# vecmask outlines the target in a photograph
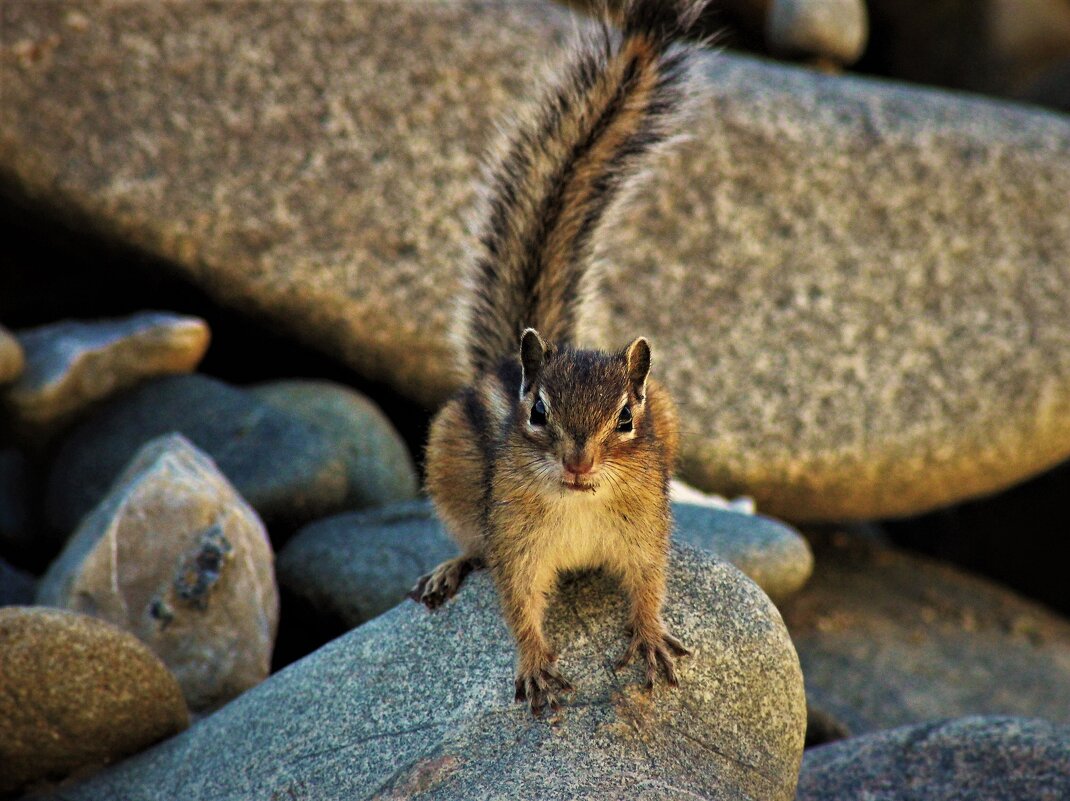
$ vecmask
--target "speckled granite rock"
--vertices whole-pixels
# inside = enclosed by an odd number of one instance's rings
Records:
[[[345,626],[356,626],[400,603],[419,577],[458,552],[456,547],[436,518],[428,501],[417,501],[361,513],[341,515],[314,522],[297,533],[279,553],[277,567],[280,584],[323,614]],[[765,518],[677,503],[673,506],[678,525],[673,539],[714,554],[738,567],[774,599],[785,598],[804,584],[812,568],[812,556],[806,542],[790,528]]]
[[[826,537],[812,536],[816,568],[809,584],[781,607],[805,672],[808,703],[849,733],[860,734],[939,718],[977,714],[1039,717],[1070,724],[1070,623],[1047,610],[981,578],[853,536],[834,534]]]
[[[971,717],[898,728],[807,750],[803,761],[797,801],[842,801],[846,799],[865,799],[869,801],[1037,801],[1060,801],[1070,797],[1070,726],[1029,719],[994,717]]]
[[[227,478],[270,527],[279,526],[272,534],[280,537],[288,528],[343,509],[347,485],[345,458],[338,445],[298,417],[276,410],[244,391],[203,375],[158,378],[110,402],[77,426],[58,453],[46,489],[46,516],[56,531],[67,533],[101,500],[121,470],[148,440],[173,432],[181,433],[212,457]]]
[[[637,206],[607,236],[611,325],[604,339],[618,346],[640,331],[652,338],[656,370],[682,402],[685,476],[704,489],[754,496],[763,511],[796,521],[908,514],[1010,485],[1070,455],[1070,268],[1070,214],[1070,119],[1029,109],[856,78],[834,78],[731,56],[711,55],[700,65],[712,87],[686,144],[656,169]],[[222,301],[251,310],[423,401],[438,402],[452,385],[445,335],[466,245],[464,219],[475,197],[471,181],[496,119],[530,91],[530,78],[574,27],[566,12],[545,3],[409,3],[103,5],[89,18],[56,3],[7,6],[1,42],[16,55],[0,63],[6,98],[0,112],[0,171],[18,190],[102,231],[165,257]]]
[[[0,615],[0,794],[14,793],[38,781],[63,778],[77,770],[84,771],[137,751],[188,726],[188,714],[177,684],[160,661],[134,637],[102,621],[69,612],[33,607],[4,607]]]
[[[848,66],[858,60],[865,48],[868,37],[868,17],[864,0],[773,0],[767,17],[766,36],[771,51],[780,55],[821,59]]]
[[[345,509],[358,509],[412,499],[418,494],[419,482],[413,462],[406,445],[390,421],[372,401],[349,387],[327,381],[283,380],[252,387],[248,391],[255,397],[280,410],[294,415],[320,431],[344,452],[348,484],[343,503]]]
[[[209,343],[208,325],[198,318],[163,312],[144,312],[122,319],[87,322],[66,321],[16,332],[28,363],[19,380],[0,392],[0,406],[8,416],[7,424],[21,438],[45,434],[76,416],[91,404],[129,388],[151,377],[192,371],[204,355]]]
[[[12,333],[0,324],[0,385],[16,379],[21,373],[24,367],[24,355],[18,341]]]
[[[97,616],[133,633],[157,654],[177,678],[190,709],[203,712],[219,706],[263,680],[268,675],[279,615],[272,549],[262,522],[208,458],[180,435],[169,435],[145,444],[117,481],[108,495],[84,521],[38,585],[37,603]]]
[[[502,621],[489,576],[476,572],[455,599],[433,614],[410,601],[334,641],[197,724],[187,733],[62,794],[67,801],[107,798],[226,801],[313,796],[320,801],[399,798],[424,799],[497,798],[561,801],[578,798],[683,799],[787,801],[793,799],[805,724],[801,674],[787,633],[770,601],[737,570],[688,548],[674,555],[666,614],[671,626],[696,652],[681,662],[681,686],[673,691],[659,685],[652,698],[637,688],[638,668],[614,671],[611,666],[624,648],[624,600],[607,580],[589,576],[568,584],[550,605],[549,631],[560,650],[560,668],[574,679],[578,691],[557,725],[534,719],[512,700],[513,644]]]

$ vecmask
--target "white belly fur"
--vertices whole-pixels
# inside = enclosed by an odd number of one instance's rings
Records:
[[[606,510],[603,493],[576,493],[562,496],[553,502],[541,523],[534,539],[542,545],[557,571],[595,567],[603,565],[612,559],[611,554],[620,545],[616,522]]]

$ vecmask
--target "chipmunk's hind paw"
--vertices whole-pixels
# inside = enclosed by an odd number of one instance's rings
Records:
[[[679,686],[674,657],[690,656],[690,651],[681,642],[666,631],[657,634],[646,636],[634,634],[624,654],[615,667],[620,669],[628,665],[637,654],[641,654],[645,663],[645,687],[652,690],[659,670],[664,674],[666,681],[671,687]]]
[[[574,692],[573,686],[551,662],[541,667],[519,674],[515,682],[515,699],[517,703],[527,701],[533,717],[540,717],[544,707],[549,707],[552,713],[557,713],[561,708],[560,695]]]
[[[454,596],[469,573],[485,566],[481,557],[456,557],[441,564],[431,572],[421,577],[406,597],[425,605],[430,609],[435,609]]]

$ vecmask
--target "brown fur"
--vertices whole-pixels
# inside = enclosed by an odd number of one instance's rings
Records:
[[[590,266],[590,239],[605,215],[670,131],[685,96],[686,56],[673,47],[673,36],[689,26],[702,3],[687,3],[684,16],[671,19],[664,0],[631,0],[624,17],[624,39],[614,45],[609,34],[581,48],[563,82],[544,101],[538,114],[519,128],[493,176],[481,251],[472,271],[462,337],[470,385],[445,405],[432,422],[427,451],[427,487],[441,518],[463,552],[420,580],[412,595],[433,609],[454,594],[470,570],[489,567],[500,595],[503,613],[518,645],[516,700],[527,700],[536,715],[546,705],[557,709],[560,694],[573,688],[555,667],[555,655],[543,632],[544,612],[560,571],[601,567],[617,575],[631,599],[630,638],[623,662],[642,655],[647,686],[652,687],[659,669],[670,684],[677,684],[674,658],[687,650],[668,633],[662,618],[671,522],[668,489],[678,445],[677,413],[666,390],[650,377],[650,346],[640,338],[616,354],[575,348],[578,312]]]

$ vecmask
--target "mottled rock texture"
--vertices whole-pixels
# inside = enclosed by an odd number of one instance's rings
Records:
[[[0,406],[8,416],[6,423],[21,437],[28,437],[31,431],[41,435],[71,419],[95,402],[134,386],[150,377],[191,372],[205,355],[210,336],[207,324],[198,318],[163,312],[144,312],[123,319],[92,321],[65,321],[16,332],[28,362],[19,380],[0,392]]]
[[[146,443],[99,506],[88,516],[41,581],[36,602],[90,614],[128,630],[148,645],[176,676],[191,710],[204,711],[218,707],[267,677],[280,613],[272,550],[263,524],[207,456],[178,434]]]
[[[398,604],[421,576],[459,551],[434,514],[430,502],[418,501],[360,513],[335,516],[310,524],[297,533],[280,552],[277,566],[280,584],[322,613],[346,626],[356,626]],[[804,584],[812,568],[812,556],[805,541],[791,529],[766,518],[676,503],[673,507],[677,523],[674,539],[701,549],[735,565],[774,599],[786,598]]]
[[[907,514],[1006,487],[1070,455],[1070,214],[1070,119],[1020,107],[856,78],[837,78],[713,53],[699,64],[710,85],[684,145],[655,169],[634,210],[607,234],[609,328],[601,339],[618,346],[641,332],[653,342],[654,370],[682,401],[685,476],[707,490],[755,496],[761,510],[796,521]],[[86,16],[61,3],[11,3],[4,8],[0,172],[16,190],[96,229],[166,258],[220,300],[255,312],[417,399],[437,403],[453,385],[448,331],[480,156],[493,138],[493,122],[531,93],[532,77],[574,29],[566,11],[545,3],[398,3],[104,4]]]
[[[188,714],[179,687],[162,663],[139,640],[113,626],[86,616],[52,609],[11,606],[0,610],[0,794],[14,793],[37,781],[61,779],[76,770],[87,771],[139,750],[188,726]]]
[[[413,499],[418,492],[419,480],[408,448],[392,424],[375,403],[360,393],[345,386],[327,381],[283,380],[255,386],[249,390],[253,396],[280,410],[294,415],[318,430],[343,452],[347,478],[347,488],[342,503],[346,509],[359,509]]]
[[[1027,601],[1000,586],[958,570],[847,534],[813,535],[815,573],[805,588],[781,606],[803,667],[809,705],[837,723],[840,730],[858,734],[940,718],[977,714],[1040,717],[1070,724],[1070,624],[1043,607]]]
[[[280,538],[289,528],[344,508],[347,484],[345,457],[339,445],[303,420],[273,408],[244,391],[203,375],[158,378],[104,405],[73,430],[58,453],[47,486],[46,516],[54,529],[66,535],[102,499],[119,473],[148,440],[178,431],[209,455],[239,492]]]
[[[971,717],[909,726],[859,737],[808,750],[803,761],[797,801],[842,801],[847,798],[869,801],[1033,801],[1062,801],[1070,796],[1070,726],[1052,724],[1047,721],[1004,717]]]
[[[18,341],[12,333],[0,324],[0,385],[16,379],[21,373],[24,367],[24,354]]]
[[[549,631],[560,651],[560,667],[576,681],[578,691],[556,725],[513,703],[513,644],[500,616],[489,576],[476,572],[454,600],[432,614],[411,601],[360,627],[280,673],[191,729],[188,733],[62,794],[67,801],[102,798],[234,801],[251,798],[382,799],[510,798],[554,801],[579,798],[689,799],[788,801],[794,797],[805,719],[801,676],[789,638],[774,607],[756,587],[732,567],[686,548],[674,554],[666,615],[671,627],[696,651],[681,661],[681,686],[674,691],[659,685],[651,697],[637,688],[638,668],[612,669],[624,646],[624,601],[610,581],[591,575],[568,583],[550,604]]]

